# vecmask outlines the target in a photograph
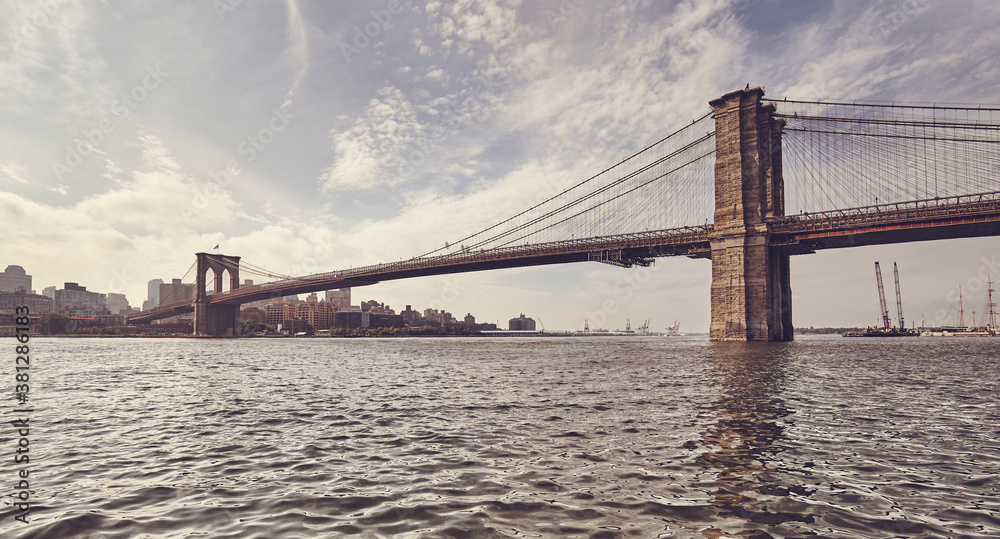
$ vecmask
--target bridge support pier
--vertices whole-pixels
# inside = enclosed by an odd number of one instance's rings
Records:
[[[228,271],[231,291],[239,287],[239,257],[205,253],[197,253],[196,294],[194,305],[194,334],[201,336],[230,337],[239,335],[239,305],[211,304],[206,289],[206,275],[209,270],[214,271],[214,293],[223,292],[223,274]]]
[[[763,89],[755,88],[729,93],[711,102],[716,122],[715,208],[714,233],[711,243],[712,274],[710,339],[717,341],[788,341],[793,339],[789,261],[789,255],[771,246],[766,218],[784,215],[783,184],[781,173],[781,132],[784,122],[773,117],[774,105],[762,105]]]

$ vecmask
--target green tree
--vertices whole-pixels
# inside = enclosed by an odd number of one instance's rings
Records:
[[[65,315],[60,313],[50,312],[42,316],[38,322],[38,333],[45,335],[49,335],[66,333],[70,324],[70,319]]]

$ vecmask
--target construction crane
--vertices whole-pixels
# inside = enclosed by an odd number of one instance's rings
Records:
[[[643,325],[638,328],[638,331],[640,335],[649,335],[649,328],[650,320],[652,319],[646,319]]]
[[[899,276],[897,264],[894,262],[895,291],[897,302],[897,307],[899,326],[900,331],[905,329],[902,307]]]
[[[890,329],[891,323],[889,316],[885,297],[882,277],[879,262],[875,261],[875,267],[879,296],[883,327],[886,331]]]

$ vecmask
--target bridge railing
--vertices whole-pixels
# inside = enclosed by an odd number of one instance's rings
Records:
[[[995,214],[1000,212],[1000,192],[988,192],[968,195],[934,198],[898,203],[891,203],[844,209],[811,212],[769,219],[772,234],[795,233],[806,231],[856,228],[884,223],[894,223],[910,221],[921,221],[944,217]]]

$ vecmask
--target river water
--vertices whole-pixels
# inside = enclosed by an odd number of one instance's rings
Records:
[[[33,339],[31,375],[31,523],[14,522],[13,491],[20,466],[4,455],[0,481],[4,487],[0,530],[4,537],[594,537],[1000,537],[1000,416],[997,403],[1000,339],[850,339],[801,335],[795,343],[728,344],[694,337],[320,339]],[[0,452],[13,454],[17,442],[10,427],[4,428]],[[12,394],[11,376],[4,375],[3,394]]]

